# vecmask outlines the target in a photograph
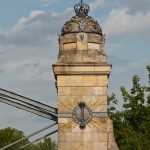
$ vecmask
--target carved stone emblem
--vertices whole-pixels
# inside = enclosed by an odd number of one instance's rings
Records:
[[[63,30],[65,31],[63,32],[70,32],[72,29],[72,24],[71,23],[66,25],[65,25]]]
[[[79,27],[80,31],[84,31],[85,27],[86,21],[85,19],[81,19],[77,22],[79,23]]]
[[[77,105],[79,106],[77,106],[73,109],[72,116],[73,120],[78,124],[80,125],[78,126],[82,129],[84,129],[86,125],[86,124],[90,122],[92,118],[92,109],[91,111],[90,107],[89,107],[84,103],[82,102]]]

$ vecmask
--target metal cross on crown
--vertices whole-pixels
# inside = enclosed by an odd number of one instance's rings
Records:
[[[81,7],[83,4],[83,0],[80,1]]]

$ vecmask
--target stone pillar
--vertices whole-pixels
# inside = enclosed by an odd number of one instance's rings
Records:
[[[56,80],[56,84],[58,95],[58,150],[118,150],[117,146],[114,139],[113,132],[113,126],[111,121],[108,117],[107,112],[107,96],[108,80],[110,73],[111,69],[111,65],[107,61],[106,55],[104,51],[105,39],[105,35],[103,35],[102,30],[99,24],[92,17],[88,15],[89,6],[84,3],[80,3],[74,6],[76,15],[64,24],[61,34],[59,37],[59,52],[58,56],[57,63],[53,65],[53,69],[55,76]]]
[[[114,150],[118,148],[112,148],[110,141],[114,141],[112,138],[112,124],[110,127],[110,121],[107,115],[107,95],[108,79],[111,69],[111,65],[107,64],[103,65],[74,65],[57,64],[52,66],[56,77],[58,94],[58,150],[109,150],[107,149]],[[83,101],[92,111],[92,118],[89,123],[87,123],[84,129],[81,129],[79,125],[74,121],[72,117],[72,113],[75,107]]]

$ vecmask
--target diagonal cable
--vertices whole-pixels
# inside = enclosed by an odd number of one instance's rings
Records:
[[[57,124],[57,123],[57,122],[50,125],[35,132],[27,136],[12,143],[0,149],[1,150],[5,150],[5,149],[10,147],[20,142],[33,136],[46,130],[49,128],[50,128]]]

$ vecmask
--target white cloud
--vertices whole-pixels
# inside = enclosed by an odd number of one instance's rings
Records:
[[[125,35],[130,36],[132,34],[140,34],[140,33],[144,34],[150,31],[150,12],[145,13],[139,12],[134,13],[133,15],[129,14],[129,9],[125,8],[122,9],[118,8],[117,9],[113,9],[107,17],[105,18],[104,23],[104,31],[110,38],[110,36],[119,35]]]
[[[15,32],[21,30],[25,27],[25,23],[30,19],[31,19],[40,14],[43,14],[45,12],[43,11],[31,11],[28,17],[27,18],[25,17],[24,16],[19,19],[17,23],[13,28],[13,32]]]
[[[108,60],[113,64],[113,69],[112,67],[113,74],[118,75],[124,73],[128,74],[129,73],[133,73],[135,69],[136,71],[135,75],[136,74],[142,70],[145,70],[146,72],[145,68],[147,64],[150,60],[149,56],[141,57],[141,59],[133,59],[131,60],[128,55],[126,58],[120,58],[115,56],[117,55],[113,54],[108,56]],[[129,55],[132,55],[132,51],[131,54]],[[136,52],[139,53],[139,51]],[[128,49],[127,51],[129,52]],[[134,56],[136,57],[135,54]]]
[[[131,13],[134,13],[138,11],[146,12],[150,10],[150,1],[148,0],[119,0],[117,1],[121,2],[121,6],[126,7],[128,7],[129,8]]]
[[[2,48],[0,44],[0,53],[3,53],[4,51],[3,46]]]
[[[11,32],[7,33],[1,33],[0,36],[0,81],[1,87],[11,87],[11,82],[16,83],[16,88],[21,85],[26,84],[26,82],[30,82],[30,86],[26,85],[27,86],[21,86],[21,89],[28,89],[29,91],[33,89],[38,89],[37,84],[41,88],[49,87],[50,82],[54,81],[54,77],[53,73],[51,69],[51,65],[56,62],[58,51],[59,51],[58,46],[58,36],[61,32],[61,28],[67,19],[68,21],[72,14],[72,9],[68,8],[64,12],[60,13],[55,12],[33,11],[26,17],[21,17],[13,28]],[[42,96],[40,94],[37,93],[38,96]],[[53,95],[54,92],[50,94]],[[54,88],[53,92],[56,89]]]
[[[0,34],[0,45],[3,45],[5,48],[10,46],[10,45],[15,47],[22,46],[23,49],[26,46],[31,48],[36,47],[36,48],[49,46],[57,40],[55,36],[61,33],[61,28],[65,22],[67,20],[71,17],[72,13],[73,13],[71,8],[67,8],[64,12],[60,13],[54,12],[34,11],[31,11],[29,15],[30,16],[25,17],[23,16],[21,17],[13,28],[11,32],[7,34],[6,33]]]
[[[17,71],[18,70],[22,69],[23,70],[27,68],[25,67],[34,66],[34,69],[36,69],[36,64],[40,63],[36,61],[31,59],[27,59],[25,60],[19,60],[21,61],[17,60],[15,60],[11,61],[13,60],[5,62],[3,65],[0,66],[4,68],[2,69],[7,73],[13,73]],[[32,74],[34,71],[32,67],[32,69]]]
[[[29,17],[28,16],[29,19],[34,17],[40,14],[43,14],[45,12],[43,11],[31,11]]]
[[[95,2],[93,2],[89,3],[90,8],[92,11],[98,8],[103,6],[104,4],[104,0],[95,0]]]
[[[31,80],[36,78],[37,79],[48,81],[52,78],[52,79],[54,78],[49,76],[51,76],[50,69],[47,65],[51,63],[50,62],[48,59],[45,59],[41,58],[37,59],[29,58],[31,59],[17,60],[12,60],[5,62],[1,63],[0,68],[1,72],[5,73],[6,74],[15,74],[17,73],[23,81],[24,79],[27,80]]]

